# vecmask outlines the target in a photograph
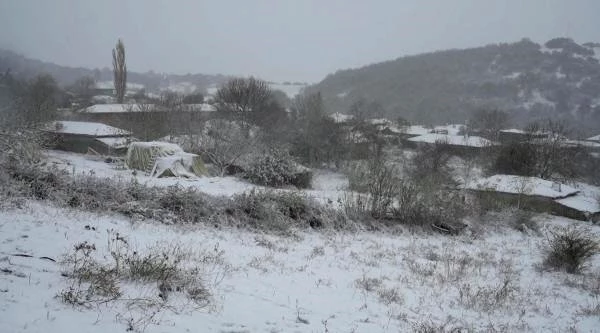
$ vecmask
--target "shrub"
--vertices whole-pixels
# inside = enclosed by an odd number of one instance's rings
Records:
[[[551,236],[548,241],[543,265],[548,268],[563,270],[569,273],[580,273],[587,265],[590,259],[600,251],[599,243],[594,238],[593,234],[586,230],[576,229],[572,227],[560,229],[556,232],[551,232]]]
[[[411,181],[401,181],[398,186],[398,190],[396,200],[397,204],[393,211],[393,220],[399,223],[407,225],[424,226],[434,226],[436,229],[450,233],[457,233],[463,226],[460,220],[467,214],[467,208],[464,199],[456,192],[439,189],[432,190],[428,187]]]
[[[184,221],[189,222],[199,222],[203,218],[208,216],[213,213],[212,206],[207,196],[199,192],[192,188],[182,188],[179,186],[170,186],[165,192],[161,194],[158,200],[159,207],[171,212]]]
[[[297,192],[285,191],[263,191],[254,190],[234,196],[231,201],[232,206],[225,211],[238,218],[240,222],[265,230],[279,232],[288,232],[292,226],[310,227],[314,229],[319,229],[327,226],[331,226],[335,228],[340,228],[344,227],[345,221],[339,213],[335,210],[323,207],[313,200]]]
[[[279,149],[271,149],[270,151],[257,157],[248,167],[245,172],[245,176],[253,183],[260,185],[275,187],[286,185],[296,185],[300,187],[309,187],[312,176],[309,172],[300,169],[287,152]]]

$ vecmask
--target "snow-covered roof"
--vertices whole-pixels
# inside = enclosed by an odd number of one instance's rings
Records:
[[[514,129],[506,129],[500,130],[500,132],[505,133],[509,133],[522,134],[526,134],[526,132],[522,130],[512,128]]]
[[[110,147],[115,148],[126,148],[131,142],[131,138],[129,137],[101,137],[96,139],[97,140],[105,144]]]
[[[564,198],[579,193],[579,190],[570,186],[550,181],[535,177],[528,177],[512,175],[504,175],[500,174],[491,176],[487,178],[482,178],[470,183],[464,187],[468,189],[486,191],[493,191],[514,194],[520,194],[546,197],[554,199]]]
[[[450,124],[446,125],[434,126],[434,132],[437,131],[446,131],[448,135],[457,135],[464,126],[463,124]]]
[[[495,144],[493,142],[484,138],[476,136],[467,136],[451,135],[443,134],[430,133],[421,135],[407,139],[410,141],[415,142],[429,143],[431,144],[439,142],[455,146],[480,147],[484,147],[489,146]]]
[[[114,89],[114,82],[112,81],[100,81],[95,83],[95,88],[98,89]],[[126,89],[128,89],[139,90],[144,88],[143,84],[129,82],[127,83],[126,84]]]
[[[135,104],[96,104],[86,108],[81,112],[90,113],[119,113],[126,112],[139,111],[140,109],[139,105]]]
[[[67,121],[56,121],[46,125],[46,130],[51,132],[63,134],[68,134],[92,136],[96,137],[107,136],[129,136],[131,133],[125,130],[110,126],[105,124],[93,122]]]
[[[183,153],[184,151],[179,145],[172,143],[156,141],[149,141],[147,142],[135,142],[131,143],[131,147],[143,148],[147,149],[150,148],[159,149],[157,150],[173,153]]]
[[[183,107],[184,110],[188,111],[209,112],[213,112],[217,111],[216,107],[213,105],[205,103],[201,103],[199,104],[185,104]]]
[[[352,115],[343,114],[338,112],[334,113],[329,116],[337,123],[341,123],[346,122],[354,118]]]
[[[405,134],[412,135],[423,135],[427,134],[431,132],[431,129],[429,129],[421,125],[413,125],[409,126],[400,128],[400,132]]]
[[[600,141],[600,135],[595,135],[597,136],[593,136],[586,139],[588,141]]]
[[[600,212],[600,205],[597,199],[591,197],[578,194],[578,195],[573,196],[557,200],[556,202],[567,207],[575,209],[582,212],[592,213],[592,214]]]
[[[390,125],[394,123],[390,120],[385,118],[375,118],[373,119],[367,119],[367,122],[373,125]]]

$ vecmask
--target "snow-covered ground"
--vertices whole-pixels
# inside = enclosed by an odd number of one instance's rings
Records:
[[[540,269],[544,246],[550,231],[567,226],[584,228],[600,238],[600,229],[587,223],[544,215],[534,216],[540,227],[540,233],[522,233],[504,225],[496,219],[470,220],[468,231],[456,237],[397,228],[395,232],[296,231],[294,237],[278,236],[208,225],[165,225],[149,220],[142,222],[112,213],[98,214],[56,207],[41,201],[21,201],[16,207],[0,209],[0,332],[103,332],[124,331],[132,322],[135,329],[151,332],[405,332],[435,328],[446,332],[458,327],[464,331],[543,332],[600,332],[600,256],[594,257],[588,271],[580,276]],[[224,262],[204,276],[212,295],[212,306],[196,310],[169,303],[157,314],[118,301],[88,308],[75,308],[63,302],[56,296],[71,284],[62,274],[68,268],[59,260],[77,244],[85,241],[96,246],[98,258],[110,258],[108,238],[116,233],[140,251],[159,244],[185,248],[191,252],[222,251]],[[122,180],[135,178],[141,183],[158,186],[192,186],[208,194],[229,196],[258,187],[233,177],[206,177],[193,180],[147,177],[85,155],[48,151],[48,163],[76,174],[82,173]],[[348,179],[340,173],[316,169],[312,189],[305,192],[323,202],[335,202],[348,188]],[[127,289],[158,301],[157,287],[132,282]],[[596,192],[597,188],[589,186],[579,188],[584,193]],[[475,169],[470,175],[479,177]]]
[[[180,178],[157,178],[148,176],[140,171],[134,172],[114,163],[106,163],[103,159],[88,155],[65,152],[54,150],[46,151],[48,166],[59,168],[73,174],[93,175],[103,178],[108,178],[123,181],[135,180],[141,184],[152,186],[166,187],[176,185],[193,188],[204,193],[217,196],[230,196],[243,193],[253,189],[267,189],[264,187],[252,184],[233,176],[219,177],[201,177],[192,179]],[[321,203],[336,204],[347,190],[347,179],[342,174],[325,170],[316,170],[313,175],[312,189],[303,191]],[[286,191],[285,188],[278,191]]]
[[[448,329],[459,327],[471,331],[542,332],[599,332],[600,317],[591,311],[599,305],[597,283],[600,260],[596,257],[592,265],[596,275],[577,276],[539,270],[545,233],[556,226],[582,223],[541,216],[542,235],[529,235],[502,228],[482,233],[455,237],[406,231],[396,235],[365,232],[355,234],[344,232],[333,233],[300,232],[292,239],[230,229],[222,230],[200,225],[192,227],[168,226],[150,222],[133,223],[120,216],[94,214],[56,208],[40,202],[24,202],[19,209],[0,211],[0,326],[3,332],[105,332],[124,331],[131,320],[147,332],[410,332],[424,324]],[[224,252],[223,279],[211,284],[214,303],[208,309],[175,313],[166,309],[147,322],[143,319],[150,314],[138,309],[126,309],[118,303],[101,305],[88,309],[75,308],[60,301],[56,296],[69,283],[60,273],[66,268],[57,262],[78,243],[85,241],[96,245],[99,254],[108,255],[107,230],[120,235],[140,249],[159,243],[179,245],[192,250],[218,249]],[[138,285],[147,297],[152,297],[152,286]],[[14,254],[26,254],[34,257],[19,257]],[[58,261],[54,262],[39,257],[48,257]]]

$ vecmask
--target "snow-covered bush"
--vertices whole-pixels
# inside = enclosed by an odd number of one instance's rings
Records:
[[[250,164],[245,171],[245,177],[255,184],[274,187],[278,187],[286,185],[294,185],[301,188],[310,187],[310,183],[312,176],[309,170],[303,170],[295,163],[290,155],[286,151],[279,149],[272,149],[267,152],[256,157]]]
[[[573,227],[561,229],[555,232],[551,232],[546,249],[545,258],[543,263],[545,267],[554,269],[563,270],[570,274],[579,273],[586,268],[589,261],[592,257],[600,252],[600,245],[594,238],[593,233],[583,229],[577,229]]]
[[[259,229],[285,233],[295,227],[304,228],[309,227],[315,229],[319,229],[329,227],[339,229],[347,227],[345,220],[337,211],[323,206],[305,195],[297,192],[263,191],[252,190],[252,191],[234,196],[230,201],[231,207],[225,210],[229,215],[233,215],[237,221],[243,225],[248,225]]]

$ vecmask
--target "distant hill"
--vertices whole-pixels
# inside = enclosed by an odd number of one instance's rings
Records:
[[[96,81],[101,82],[112,81],[113,77],[112,69],[108,68],[98,69],[78,68],[63,66],[28,58],[11,51],[0,49],[0,72],[3,73],[9,70],[12,75],[21,79],[28,79],[42,73],[46,73],[52,75],[58,82],[62,86],[69,86],[78,79],[85,76],[93,77]],[[167,74],[150,72],[144,73],[130,72],[128,74],[128,83],[134,83],[143,85],[148,92],[156,92],[162,89],[168,88],[182,92],[191,92],[195,90],[205,91],[208,87],[221,84],[226,81],[229,77],[222,75],[190,74],[184,75]]]
[[[393,119],[400,116],[412,121],[428,124],[454,123],[465,121],[473,111],[479,108],[497,108],[510,112],[516,125],[538,118],[553,117],[580,124],[591,130],[600,130],[600,43],[588,43],[580,45],[568,38],[555,38],[541,46],[527,39],[512,44],[500,44],[461,50],[450,50],[404,57],[355,69],[341,70],[328,76],[321,82],[308,88],[307,91],[321,91],[329,112],[348,112],[351,103],[361,98],[379,102],[385,110],[386,116]]]

